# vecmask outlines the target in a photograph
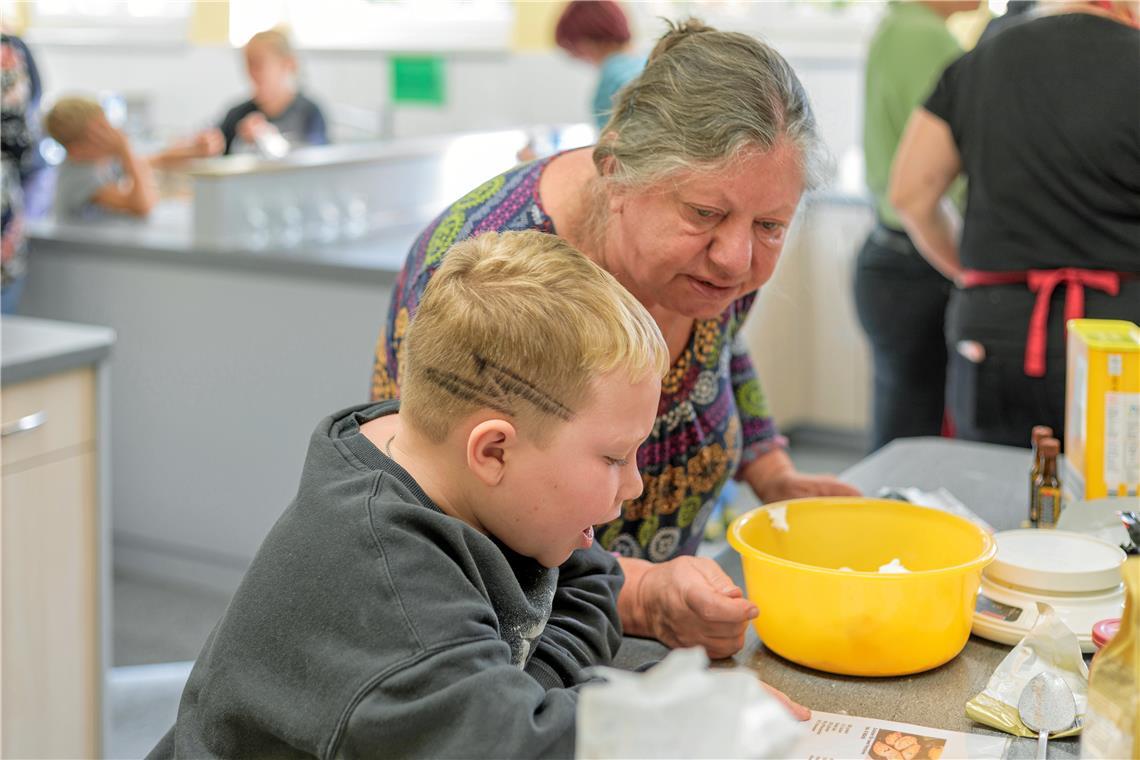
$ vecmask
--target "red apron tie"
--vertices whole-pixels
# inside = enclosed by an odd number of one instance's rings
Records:
[[[1028,329],[1024,365],[1025,375],[1032,377],[1044,377],[1046,368],[1047,327],[1052,294],[1058,284],[1066,285],[1065,320],[1082,318],[1084,314],[1084,286],[1093,287],[1115,297],[1119,292],[1121,274],[1113,271],[1084,269],[1069,267],[1050,270],[1029,270],[1025,272],[992,272],[977,270],[965,270],[961,280],[962,287],[969,288],[980,286],[1026,283],[1030,291],[1037,293]]]

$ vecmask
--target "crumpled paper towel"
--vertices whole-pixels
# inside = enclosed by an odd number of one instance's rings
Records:
[[[707,656],[702,648],[674,649],[662,662],[642,674],[602,667],[592,669],[593,674],[605,678],[607,682],[586,684],[581,689],[577,714],[576,757],[580,760],[596,760],[605,758],[784,758],[802,733],[801,725],[776,698],[763,689],[755,673],[743,668],[709,670]]]
[[[1021,693],[1030,679],[1043,672],[1054,673],[1064,680],[1073,692],[1077,716],[1074,727],[1051,735],[1055,737],[1071,736],[1080,733],[1088,703],[1088,671],[1076,636],[1065,624],[1050,605],[1037,602],[1038,620],[1020,643],[1005,657],[991,677],[985,689],[966,704],[966,715],[978,722],[1017,736],[1035,738],[1037,733],[1027,728],[1019,718],[1018,704]]]

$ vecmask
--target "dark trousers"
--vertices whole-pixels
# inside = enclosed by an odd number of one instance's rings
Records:
[[[944,410],[947,356],[944,329],[945,311],[952,285],[922,258],[906,235],[880,226],[871,233],[857,256],[854,289],[858,318],[870,342],[873,358],[872,447],[876,450],[895,438],[937,435],[941,433]]]
[[[1064,287],[1056,288],[1051,301],[1046,358],[1046,376],[1037,379],[1024,373],[1025,344],[1029,319],[1036,297],[1024,284],[954,290],[947,313],[947,343],[951,350],[947,401],[960,439],[1028,447],[1033,425],[1052,426],[1055,436],[1063,441],[1066,395],[1066,344],[1064,328]],[[1140,279],[1122,281],[1119,295],[1110,296],[1090,288],[1085,288],[1085,317],[1090,318],[1140,321]],[[972,350],[958,348],[964,341],[976,345]]]

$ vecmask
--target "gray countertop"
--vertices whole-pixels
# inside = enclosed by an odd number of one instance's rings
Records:
[[[924,673],[894,678],[867,678],[833,675],[797,665],[765,649],[750,626],[745,647],[733,660],[756,671],[764,680],[801,703],[818,710],[974,733],[999,734],[965,717],[965,703],[983,689],[996,667],[1012,648],[972,636],[961,654],[945,665]],[[917,487],[924,490],[946,489],[999,530],[1016,528],[1024,518],[1029,452],[1025,449],[931,438],[897,440],[845,471],[841,477],[871,496],[882,487]],[[664,656],[667,650],[655,641],[627,638],[617,659],[620,667],[634,667]],[[1050,740],[1049,757],[1072,758],[1078,757],[1078,738]],[[716,558],[743,588],[740,557],[730,549]],[[1008,757],[1034,757],[1035,740],[1014,739]]]
[[[184,201],[168,200],[159,204],[148,220],[108,214],[91,220],[72,221],[47,219],[29,224],[29,239],[33,256],[38,251],[139,259],[205,267],[223,267],[279,274],[387,281],[402,268],[410,246],[428,220],[417,219],[395,224],[363,239],[325,244],[304,243],[292,248],[214,248],[196,244],[192,233],[190,204]]]
[[[15,316],[4,316],[0,321],[0,382],[7,385],[98,362],[108,355],[115,340],[115,331],[110,328],[53,321]]]

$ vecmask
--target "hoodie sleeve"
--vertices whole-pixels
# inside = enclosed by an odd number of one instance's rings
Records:
[[[526,671],[547,688],[570,687],[582,681],[582,669],[594,665],[609,665],[621,643],[622,632],[617,610],[617,597],[624,579],[616,558],[596,544],[589,549],[576,551],[559,569],[559,579],[549,620],[526,667]]]

